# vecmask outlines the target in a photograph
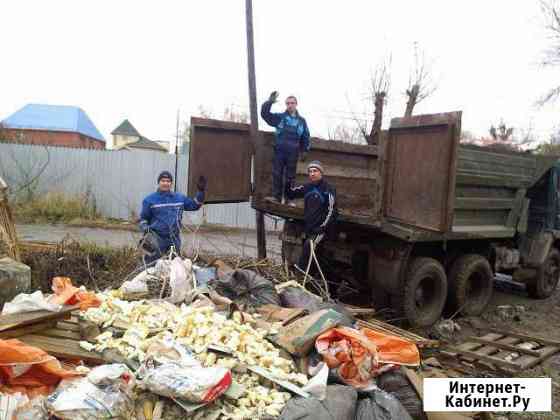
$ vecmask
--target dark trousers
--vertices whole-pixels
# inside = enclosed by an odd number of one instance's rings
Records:
[[[311,252],[311,240],[315,241],[314,242],[316,256],[318,257],[317,253],[320,244],[324,236],[322,233],[318,235],[306,235],[306,237],[303,244],[302,253],[299,260],[298,264],[299,268],[305,271],[309,263],[309,261],[312,257]],[[312,263],[311,268],[314,268],[314,263]]]
[[[298,148],[291,145],[276,145],[273,164],[273,196],[280,200],[287,188],[291,187],[295,180],[297,163],[299,152]],[[284,185],[284,178],[286,183]]]
[[[170,252],[171,246],[175,246],[175,251],[180,255],[181,245],[181,239],[179,233],[173,233],[169,235],[159,235],[152,231],[150,234],[154,235],[157,240],[157,248],[154,253],[145,256],[145,262],[147,265],[155,261]]]

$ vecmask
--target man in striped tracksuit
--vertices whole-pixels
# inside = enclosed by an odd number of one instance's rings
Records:
[[[175,246],[175,251],[180,255],[181,245],[180,231],[183,211],[196,211],[203,205],[207,181],[204,175],[200,177],[197,184],[198,191],[194,199],[171,190],[173,178],[170,172],[164,170],[158,177],[158,190],[145,198],[142,203],[140,218],[140,230],[147,236],[151,236],[150,246],[144,247],[148,253],[145,259],[146,264],[153,262],[170,251],[171,247]]]
[[[305,236],[302,254],[296,268],[301,271],[305,272],[311,255],[311,242],[312,240],[317,248],[328,229],[332,226],[337,216],[336,193],[334,187],[330,186],[323,177],[323,167],[319,161],[311,161],[307,167],[308,174],[310,182],[300,186],[294,187],[288,189],[288,199],[304,198],[304,230]]]

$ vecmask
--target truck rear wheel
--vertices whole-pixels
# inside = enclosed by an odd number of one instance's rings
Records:
[[[447,293],[447,279],[445,271],[442,265],[436,260],[431,258],[419,257],[411,261],[408,268],[402,293],[396,296],[396,309],[404,315],[412,326],[417,327],[427,327],[433,325],[441,316],[446,301]]]
[[[449,303],[453,311],[460,311],[461,314],[467,316],[475,316],[479,315],[484,311],[490,300],[493,292],[493,274],[489,262],[485,257],[475,254],[467,254],[458,258],[453,264],[450,271],[449,280]]]
[[[557,249],[552,248],[543,264],[537,271],[535,278],[527,282],[527,290],[530,297],[538,299],[544,299],[550,297],[555,291],[559,281],[560,275],[560,253]]]

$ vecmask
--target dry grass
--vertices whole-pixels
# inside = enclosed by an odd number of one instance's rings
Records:
[[[70,277],[74,285],[83,285],[89,290],[103,290],[107,288],[119,288],[126,276],[141,265],[141,258],[136,248],[130,247],[122,247],[116,248],[101,246],[89,243],[80,243],[73,241],[64,241],[54,246],[46,246],[42,248],[28,249],[24,248],[22,258],[23,262],[31,267],[32,273],[32,283],[31,290],[41,290],[45,292],[50,292],[53,277],[58,276]]]
[[[85,220],[95,220],[100,219],[100,215],[96,207],[95,201],[91,195],[71,196],[61,193],[49,193],[30,201],[21,201],[16,203],[14,207],[14,213],[17,220],[21,222],[28,223],[49,222],[47,223],[68,222],[78,219]]]

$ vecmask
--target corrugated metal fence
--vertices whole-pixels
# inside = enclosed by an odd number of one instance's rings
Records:
[[[95,201],[97,207],[103,216],[120,219],[132,219],[139,214],[142,199],[149,193],[155,190],[157,176],[163,169],[174,173],[175,163],[175,155],[149,151],[114,151],[0,143],[0,174],[12,187],[25,185],[30,182],[37,182],[37,193],[56,192],[63,192],[69,195],[82,195],[89,194]],[[186,212],[186,222],[199,223],[203,220],[207,223],[243,228],[255,228],[255,213],[248,203],[207,205],[197,212]],[[181,154],[178,158],[178,190],[186,194],[188,154]],[[267,218],[267,228],[274,228],[274,221]]]

